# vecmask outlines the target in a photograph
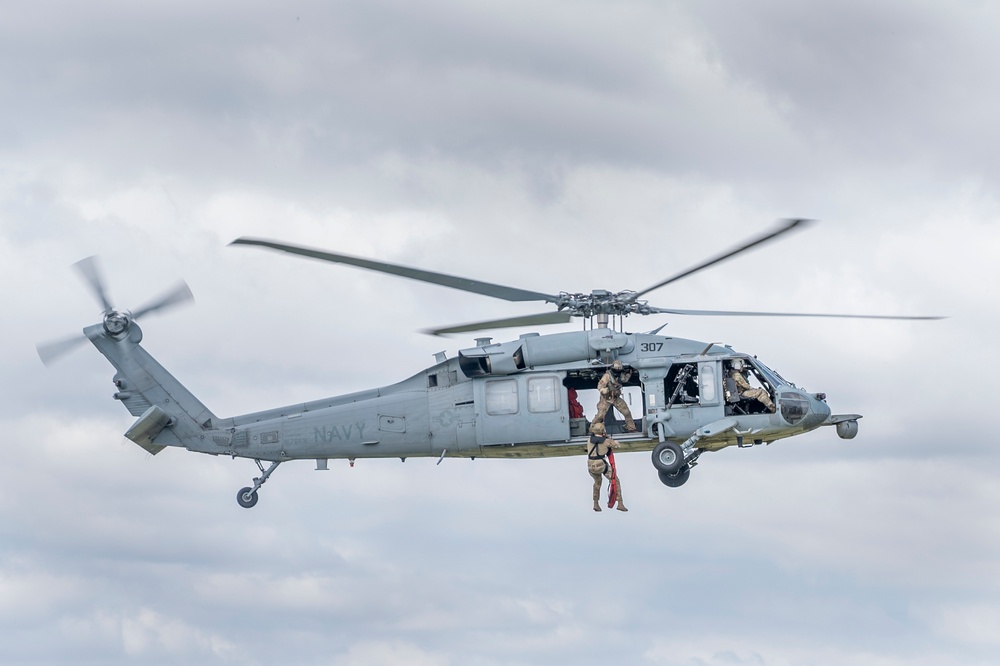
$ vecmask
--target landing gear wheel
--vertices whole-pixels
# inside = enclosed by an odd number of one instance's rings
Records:
[[[241,488],[237,495],[237,500],[240,505],[245,508],[252,508],[257,504],[258,498],[258,491],[268,479],[272,473],[281,463],[281,461],[272,461],[269,467],[266,470],[259,459],[255,459],[255,463],[262,473],[260,477],[253,479],[253,486]]]
[[[237,500],[241,507],[250,509],[258,503],[258,493],[250,487],[244,487],[237,493]]]
[[[659,444],[652,450],[652,462],[655,468],[660,472],[668,474],[675,474],[685,465],[685,457],[683,451],[679,445],[673,442],[666,441]]]
[[[672,474],[660,471],[658,473],[661,483],[669,487],[675,488],[684,485],[687,481],[690,475],[690,468],[686,466],[677,472]]]

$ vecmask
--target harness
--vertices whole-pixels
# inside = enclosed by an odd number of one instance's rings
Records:
[[[587,451],[587,460],[600,460],[604,461],[604,472],[608,471],[608,461],[604,458],[609,454],[605,453],[603,456],[597,454],[597,447],[604,443],[607,437],[602,437],[599,435],[590,435],[590,443],[594,446],[591,450]],[[611,449],[608,449],[608,453],[611,453]]]
[[[609,446],[606,455],[597,455],[599,445],[605,442],[606,437],[592,434],[589,441],[593,448],[588,451],[588,459],[593,460],[600,460],[604,462],[604,467],[603,474],[611,472],[609,488],[608,508],[612,507],[617,499],[617,476],[613,451]]]

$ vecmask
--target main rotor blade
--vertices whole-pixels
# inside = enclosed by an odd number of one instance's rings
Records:
[[[175,305],[194,300],[193,294],[187,284],[182,280],[177,286],[158,299],[135,311],[132,314],[133,319],[138,319],[144,315],[157,310],[167,308]]]
[[[90,286],[104,308],[105,313],[112,311],[113,307],[107,294],[102,278],[101,278],[97,260],[95,256],[89,256],[77,262],[73,265]]]
[[[539,300],[554,303],[559,303],[559,297],[543,293],[515,288],[398,265],[304,247],[260,239],[242,237],[233,241],[230,245],[255,245],[335,263],[346,264],[366,269],[430,283],[510,301],[528,301]]]
[[[721,255],[695,266],[634,294],[630,300],[634,301],[644,294],[691,275],[697,272],[731,258],[754,247],[772,240],[801,225],[811,223],[810,219],[788,219],[780,229],[749,241],[738,247]]]
[[[492,329],[565,323],[571,320],[571,315],[566,312],[551,312],[487,321],[466,324],[437,329],[424,329],[423,333],[439,336],[448,334]]]
[[[53,361],[77,348],[82,344],[87,341],[87,337],[81,334],[77,334],[69,338],[61,340],[40,344],[36,346],[39,357],[44,365],[49,366]]]
[[[899,320],[940,320],[948,318],[943,316],[904,316],[882,315],[846,314],[820,313],[791,313],[769,312],[733,311],[671,309],[649,307],[650,313],[657,314],[691,315],[702,316],[738,316],[761,317],[806,317],[868,319]]]

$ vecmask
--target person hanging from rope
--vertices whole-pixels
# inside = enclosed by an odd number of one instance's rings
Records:
[[[593,489],[593,508],[596,513],[602,511],[600,504],[600,493],[603,476],[609,480],[609,509],[617,502],[617,509],[624,512],[628,511],[623,502],[622,498],[621,485],[614,466],[613,449],[620,447],[620,443],[606,436],[606,430],[603,423],[596,423],[591,426],[591,435],[587,446],[588,456],[588,470],[594,482]]]
[[[637,429],[629,408],[627,404],[622,397],[622,385],[631,378],[631,369],[625,371],[621,360],[615,360],[602,377],[599,382],[597,387],[600,394],[600,398],[597,407],[597,413],[590,426],[603,422],[609,409],[613,406],[621,413],[625,420],[625,432],[635,432]]]

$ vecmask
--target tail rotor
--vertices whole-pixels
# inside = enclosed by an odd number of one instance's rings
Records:
[[[112,304],[103,280],[96,257],[92,256],[76,262],[73,266],[90,288],[103,309],[103,323],[104,333],[110,337],[121,338],[126,335],[133,321],[156,311],[164,310],[194,300],[193,294],[187,284],[183,281],[159,297],[133,312],[127,310],[117,311]],[[86,335],[77,334],[70,337],[37,345],[37,350],[42,363],[47,366],[59,358],[74,350],[87,340]]]

